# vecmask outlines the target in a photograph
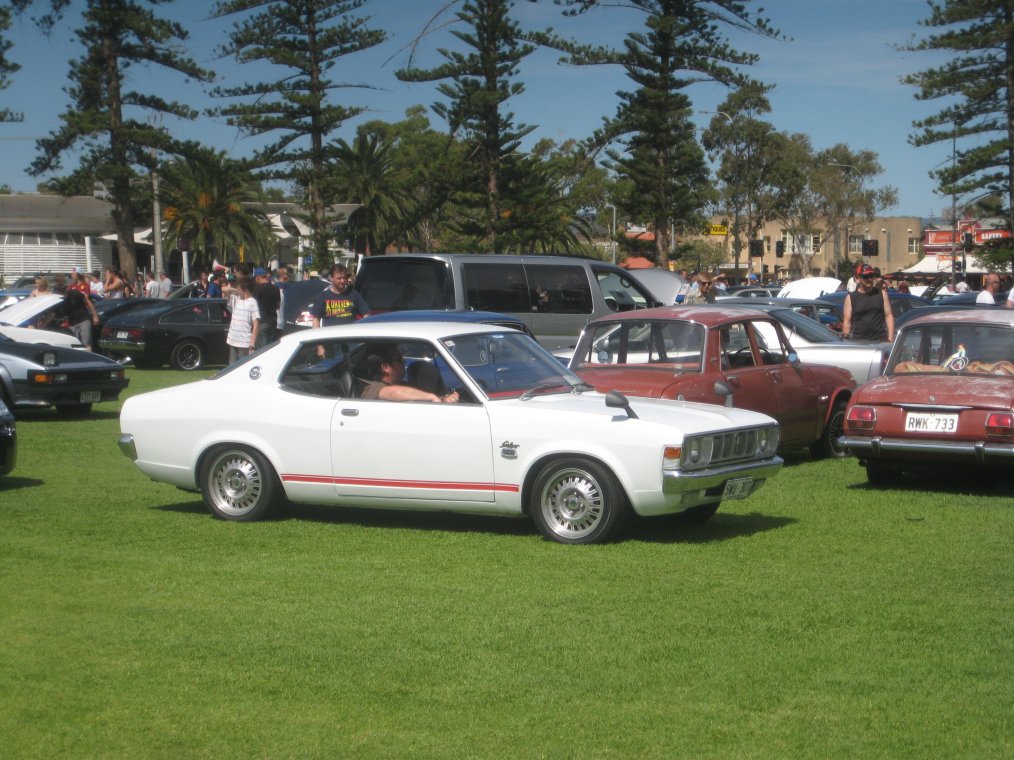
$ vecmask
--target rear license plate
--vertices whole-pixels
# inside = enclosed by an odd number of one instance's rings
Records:
[[[917,413],[911,412],[906,415],[905,426],[905,432],[920,432],[953,433],[957,432],[959,414],[931,413]]]
[[[125,340],[129,337],[129,333],[126,331],[118,331],[116,334],[117,339],[121,340]]]
[[[82,391],[80,394],[80,403],[90,403],[99,402],[101,399],[101,391]]]
[[[736,478],[728,480],[725,485],[722,499],[740,499],[745,498],[749,495],[753,483],[753,479],[749,477],[743,478]]]

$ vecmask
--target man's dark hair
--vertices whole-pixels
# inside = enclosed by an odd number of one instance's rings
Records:
[[[393,364],[401,354],[396,345],[382,345],[373,347],[370,353],[363,363],[361,373],[366,379],[375,381],[380,380],[383,376],[382,364]]]
[[[337,274],[348,274],[348,268],[343,264],[339,263],[335,263],[330,270],[330,275],[333,276]]]

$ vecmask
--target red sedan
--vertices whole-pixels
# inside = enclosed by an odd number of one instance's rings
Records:
[[[842,444],[866,465],[868,479],[874,483],[886,483],[904,471],[927,470],[958,466],[963,477],[969,477],[968,468],[993,469],[1010,479],[1014,470],[1014,312],[1003,310],[972,310],[935,313],[908,321],[896,339],[884,376],[859,387],[848,409]]]
[[[766,413],[780,422],[782,449],[810,446],[815,456],[846,456],[836,442],[841,434],[846,405],[856,385],[851,374],[843,369],[820,365],[801,365],[779,323],[764,312],[750,309],[715,306],[657,308],[610,315],[591,322],[583,332],[568,367],[601,392],[617,390],[627,395],[724,404]]]

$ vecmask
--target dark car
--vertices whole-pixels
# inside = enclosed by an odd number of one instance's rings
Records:
[[[0,476],[7,474],[15,467],[17,458],[17,446],[15,418],[4,402],[0,400]]]
[[[826,301],[818,299],[784,298],[762,298],[754,297],[742,298],[736,297],[721,299],[718,305],[744,305],[753,306],[760,303],[787,308],[812,319],[839,333],[842,329],[843,315],[840,307]]]
[[[207,365],[225,365],[228,361],[228,347],[225,341],[231,316],[225,299],[166,299],[156,301],[109,319],[102,329],[99,344],[101,350],[129,356],[139,368],[158,368],[167,362],[176,370],[196,370]]]
[[[122,364],[106,357],[83,350],[41,344],[17,342],[0,335],[0,399],[11,409],[56,407],[59,412],[71,414],[87,414],[95,402],[114,401],[128,384]]]
[[[888,296],[894,317],[896,318],[913,309],[929,306],[932,302],[926,299],[910,294],[902,293],[893,289],[888,291]],[[845,298],[848,294],[845,290],[822,295],[819,299],[835,305],[843,314]]]
[[[310,314],[310,308],[317,297],[324,290],[330,287],[330,280],[315,278],[305,280],[289,282],[283,290],[283,334],[288,334],[295,331],[312,327],[312,318]]]
[[[100,322],[92,332],[92,350],[98,350],[101,331],[102,326],[111,318],[159,301],[160,299],[143,297],[135,298],[107,299],[97,301],[93,304]]]

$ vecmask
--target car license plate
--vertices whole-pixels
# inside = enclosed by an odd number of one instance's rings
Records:
[[[911,412],[906,415],[905,426],[905,432],[922,432],[953,433],[957,432],[959,414],[955,414]]]
[[[101,401],[101,391],[82,391],[80,394],[80,403],[92,403]]]
[[[122,340],[124,340],[128,338],[129,334],[127,331],[118,331],[116,334],[117,339]]]
[[[749,477],[743,478],[736,478],[728,480],[725,485],[722,499],[740,499],[745,498],[749,495],[753,483],[753,479]]]

